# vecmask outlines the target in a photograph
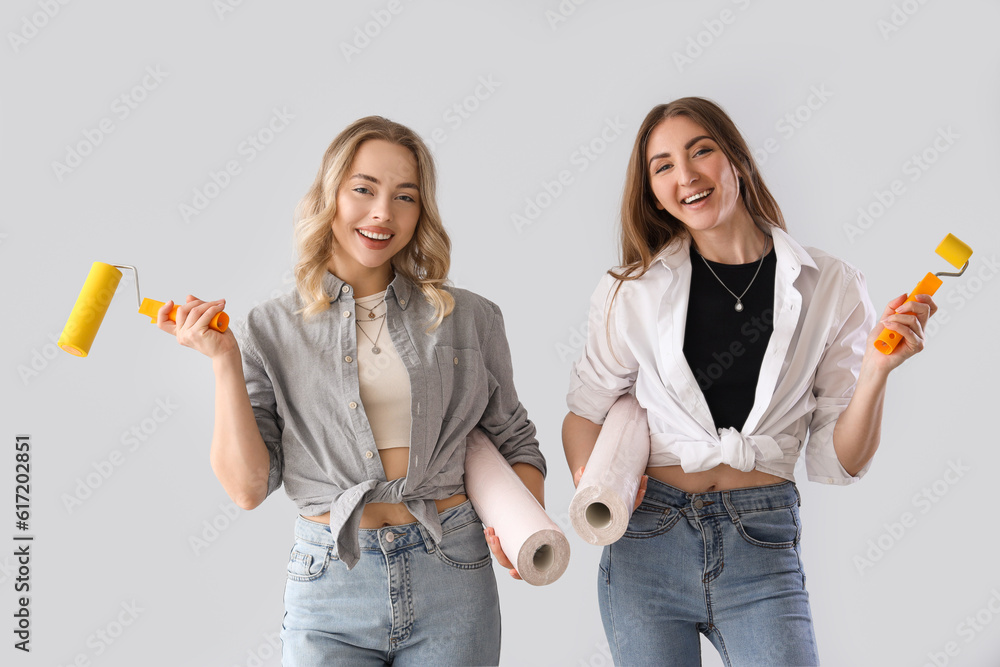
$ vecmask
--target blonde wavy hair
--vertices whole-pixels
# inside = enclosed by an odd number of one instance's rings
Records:
[[[295,244],[298,257],[294,270],[297,290],[305,306],[297,311],[307,320],[328,309],[331,296],[324,291],[323,282],[335,244],[331,225],[337,213],[336,193],[346,177],[360,145],[368,140],[379,139],[410,149],[416,161],[419,175],[420,213],[413,239],[391,259],[392,268],[418,285],[427,301],[435,308],[435,318],[427,331],[435,329],[454,308],[454,297],[442,288],[448,284],[451,242],[444,228],[435,200],[436,172],[431,154],[419,136],[407,127],[379,116],[369,116],[355,121],[334,138],[324,154],[321,165],[312,186],[296,207],[294,227]]]

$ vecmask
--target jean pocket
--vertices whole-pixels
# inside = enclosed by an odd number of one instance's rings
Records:
[[[483,533],[482,523],[474,521],[458,529],[445,533],[441,541],[437,543],[434,552],[440,560],[451,567],[463,570],[471,570],[485,567],[491,563],[492,555]],[[516,560],[516,555],[507,554],[512,561]]]
[[[734,523],[741,537],[747,542],[756,546],[775,549],[791,548],[796,546],[800,540],[801,528],[797,508],[793,506],[788,507],[740,513]]]
[[[287,567],[287,575],[290,580],[302,582],[314,581],[323,575],[327,569],[332,557],[332,546],[318,544],[299,539],[296,540],[291,551]]]
[[[643,502],[632,514],[623,537],[640,539],[654,537],[665,533],[673,527],[680,517],[680,512],[675,508],[656,505],[651,503]]]

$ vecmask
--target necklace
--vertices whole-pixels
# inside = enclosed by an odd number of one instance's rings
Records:
[[[380,318],[379,327],[374,341],[361,325],[362,323],[360,319],[356,319],[356,323],[361,333],[373,344],[372,353],[377,355],[382,351],[378,346],[378,341],[386,319],[386,313],[377,316],[374,311],[381,305],[385,303],[386,293],[383,293],[381,300],[372,307],[369,308],[361,304],[356,300],[355,305],[363,309],[368,311],[368,318],[370,322]]]
[[[372,344],[372,353],[377,355],[382,351],[378,346],[377,342],[380,336],[385,320],[384,314],[378,317],[382,320],[379,325],[378,331],[374,340],[366,333],[360,321],[356,321],[358,328],[361,332]]]
[[[725,284],[718,276],[701,253],[698,253],[709,270],[719,283],[736,299],[735,312],[742,312],[744,309],[741,299],[749,290],[759,273],[768,245],[767,237],[765,243],[759,260],[757,269],[753,277],[745,290],[738,296],[731,290]]]
[[[373,307],[369,308],[363,305],[356,301],[355,305],[367,311],[368,311],[368,320],[375,320],[377,316],[375,315],[374,310],[385,302],[385,293],[383,293],[382,300],[375,304]]]

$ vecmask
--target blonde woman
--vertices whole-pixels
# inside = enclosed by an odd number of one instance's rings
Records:
[[[877,322],[861,272],[820,250],[802,247],[786,232],[783,218],[735,124],[719,106],[703,98],[684,98],[653,108],[640,127],[628,166],[622,209],[621,266],[605,274],[592,298],[589,340],[572,373],[563,436],[566,458],[577,482],[609,409],[619,395],[631,390],[647,411],[652,441],[647,478],[624,537],[604,549],[598,578],[600,610],[616,665],[700,665],[700,633],[708,637],[728,665],[819,665],[800,547],[799,495],[792,472],[803,445],[809,480],[840,485],[854,483],[866,473],[877,448],[888,373],[923,348],[923,329],[936,307],[929,296],[904,304],[905,295],[890,301]],[[884,325],[902,336],[903,342],[887,357],[871,345]]]
[[[501,621],[490,549],[504,567],[512,568],[491,529],[485,530],[463,491],[465,436],[478,424],[541,503],[545,465],[530,421],[514,390],[510,355],[500,310],[485,298],[447,285],[450,245],[435,203],[435,169],[426,145],[408,128],[380,117],[366,117],[347,127],[328,147],[314,183],[299,205],[295,230],[299,260],[295,267],[297,290],[252,308],[240,344],[230,332],[219,334],[206,327],[225,301],[205,302],[191,297],[178,309],[176,326],[165,318],[170,302],[160,312],[159,327],[211,358],[216,377],[216,419],[211,450],[212,468],[230,497],[244,509],[253,509],[281,485],[300,511],[288,565],[282,638],[284,665],[427,665],[498,664]]]

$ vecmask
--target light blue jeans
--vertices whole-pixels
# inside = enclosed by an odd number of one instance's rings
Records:
[[[295,526],[295,542],[290,554],[285,592],[285,613],[281,634],[283,667],[298,667],[384,665],[498,665],[500,645],[500,611],[491,553],[483,535],[483,526],[469,501],[438,514],[445,534],[437,545],[418,522],[372,530],[360,530],[361,559],[351,571],[336,557],[330,527],[298,517]]]
[[[725,665],[737,666],[811,666],[819,663],[800,551],[799,493],[793,482],[767,486],[699,494],[687,493],[650,477],[644,501],[633,514],[624,537],[603,550],[598,579],[600,610],[615,664],[632,667],[649,665],[687,667],[701,665],[699,632],[707,636],[722,656]]]

